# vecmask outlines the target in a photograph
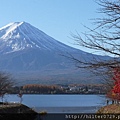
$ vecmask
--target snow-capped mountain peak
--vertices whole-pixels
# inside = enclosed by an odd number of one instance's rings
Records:
[[[85,79],[85,84],[89,76],[88,75],[88,70],[84,72],[81,68],[79,72],[74,72],[73,68],[74,69],[75,69],[74,64],[67,58],[60,55],[61,53],[66,56],[66,52],[75,57],[75,58],[79,58],[81,60],[85,60],[83,59],[90,61],[94,61],[96,56],[92,56],[92,54],[87,53],[77,49],[75,49],[64,44],[60,42],[49,36],[40,30],[36,28],[28,23],[24,22],[13,22],[1,28],[0,29],[0,70],[9,73],[14,75],[15,79],[18,79],[18,84],[21,80],[22,85],[24,80],[26,85],[27,82],[29,84],[28,80],[30,80],[30,83],[33,82],[32,84],[36,83],[35,79],[36,81],[37,79],[40,84],[43,80],[47,84],[50,80],[52,84],[56,81],[57,84],[61,84],[64,80],[66,85],[69,81],[69,80],[73,82],[74,84],[77,79],[78,79],[78,83],[80,83],[80,80]],[[91,80],[95,80],[99,77],[97,75],[97,78],[91,78]],[[102,58],[99,59],[102,60]],[[77,76],[79,75],[80,77]]]
[[[9,23],[9,24],[1,28],[0,29],[0,53],[8,53],[17,51],[26,49],[27,48],[37,48],[43,50],[43,49],[46,50],[63,50],[61,51],[71,49],[73,48],[69,47],[66,45],[59,42],[53,38],[49,36],[40,30],[36,28],[28,23],[24,22],[12,22],[14,23]]]
[[[14,22],[16,23],[11,23],[1,28],[0,27],[0,31],[4,31],[6,33],[2,35],[1,33],[2,36],[1,37],[2,39],[11,38],[13,34],[12,34],[16,28],[23,24],[23,22]]]
[[[11,23],[10,23],[6,25],[1,28],[0,29],[0,30],[5,29],[11,26],[12,28],[13,26],[16,27],[24,23],[25,22],[13,22]]]

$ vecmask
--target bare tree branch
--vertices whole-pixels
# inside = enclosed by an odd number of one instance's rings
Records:
[[[11,78],[11,76],[6,73],[0,72],[0,95],[2,95],[6,93],[9,93],[10,89],[14,84],[14,82]]]
[[[120,0],[96,0],[96,2],[99,6],[100,4],[100,9],[98,9],[98,13],[101,14],[103,14],[104,17],[102,18],[98,18],[94,19],[96,27],[92,29],[88,27],[84,26],[88,31],[80,34],[79,33],[75,34],[72,34],[72,37],[76,44],[85,48],[92,49],[92,50],[101,52],[107,54],[105,55],[110,55],[114,58],[107,59],[105,60],[93,57],[90,62],[90,60],[76,58],[77,57],[68,54],[68,58],[73,60],[78,68],[84,68],[94,70],[92,71],[96,70],[95,73],[101,74],[102,71],[102,76],[104,73],[104,78],[108,86],[112,86],[113,84],[112,78],[113,73],[112,69],[117,66],[120,66]]]

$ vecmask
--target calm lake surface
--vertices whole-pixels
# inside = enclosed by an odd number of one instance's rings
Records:
[[[105,105],[106,103],[106,99],[104,95],[36,95],[31,94],[27,95],[23,95],[23,101],[22,103],[32,108],[38,112],[47,111],[45,112],[52,113],[84,113],[93,113],[97,111],[100,107]],[[4,100],[4,101],[15,102],[20,102],[20,98],[15,94],[13,95],[5,95]]]

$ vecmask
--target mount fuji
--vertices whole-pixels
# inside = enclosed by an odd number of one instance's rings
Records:
[[[29,24],[30,23],[22,22],[14,22],[16,23],[11,23],[1,28],[0,29],[0,53],[4,54],[13,52],[20,51],[27,49],[37,49],[41,50],[56,51],[73,51],[73,49],[57,41],[51,37],[47,35],[43,32]]]
[[[0,70],[3,71],[11,73],[18,81],[23,83],[24,80],[26,84],[27,83],[49,83],[53,84],[54,83],[58,84],[63,83],[67,84],[68,83],[77,83],[86,82],[86,78],[88,78],[88,75],[86,75],[86,70],[76,70],[74,65],[70,60],[60,55],[65,55],[66,53],[70,53],[70,54],[78,57],[78,56],[90,57],[93,55],[92,54],[73,48],[62,43],[49,36],[40,30],[36,28],[28,23],[24,22],[13,22],[1,28],[0,29]],[[90,79],[93,80],[93,78]],[[82,59],[81,57],[79,58]],[[96,81],[91,81],[94,82]]]

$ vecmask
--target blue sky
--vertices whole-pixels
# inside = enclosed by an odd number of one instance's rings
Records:
[[[44,32],[57,40],[71,46],[76,47],[78,48],[78,46],[73,45],[74,41],[69,37],[71,37],[71,33],[76,33],[76,31],[79,33],[86,31],[82,24],[87,25],[85,26],[93,27],[91,19],[98,17],[99,17],[99,13],[98,15],[97,10],[99,7],[95,2],[94,0],[0,0],[0,27],[1,27],[11,22],[19,22],[23,21],[27,22],[43,31]],[[80,46],[79,49],[86,50]]]

